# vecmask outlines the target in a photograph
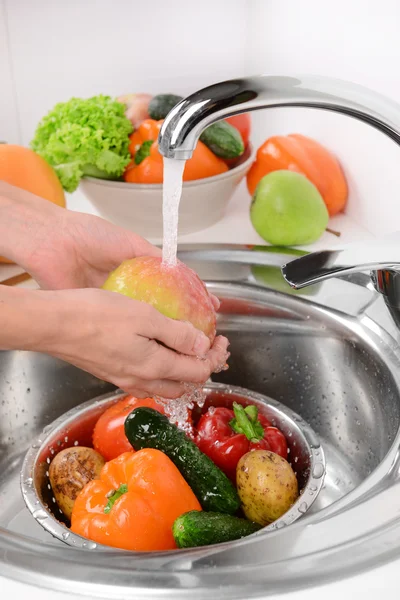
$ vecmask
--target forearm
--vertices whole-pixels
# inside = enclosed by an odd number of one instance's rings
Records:
[[[53,348],[60,334],[60,327],[65,321],[65,317],[62,312],[62,306],[57,298],[57,293],[15,288],[0,285],[0,350],[30,350],[46,352]]]
[[[25,191],[0,181],[0,254],[29,270],[29,259],[34,252],[39,240],[43,238],[52,227],[52,222],[57,221],[60,208],[51,203]]]

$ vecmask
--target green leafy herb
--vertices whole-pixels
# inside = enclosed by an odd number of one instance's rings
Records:
[[[132,131],[132,124],[125,115],[125,105],[107,96],[99,95],[87,99],[73,98],[66,102],[58,103],[40,122],[31,143],[31,148],[45,159],[55,170],[64,189],[68,192],[75,191],[83,175],[91,175],[95,173],[98,178],[119,179],[130,161],[129,148],[129,136]]]

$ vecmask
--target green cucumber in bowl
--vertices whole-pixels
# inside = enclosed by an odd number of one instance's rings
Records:
[[[174,540],[179,548],[189,548],[210,545],[237,540],[252,534],[260,530],[263,527],[246,519],[234,516],[212,512],[194,511],[190,511],[178,517],[175,521],[172,528]]]
[[[245,147],[240,132],[224,119],[208,126],[201,134],[200,139],[215,155],[223,159],[230,159],[239,157],[244,153]],[[183,98],[180,96],[172,94],[158,94],[151,99],[148,108],[148,112],[151,119],[158,120],[164,120],[168,114]]]
[[[172,94],[158,94],[152,98],[149,104],[148,109],[148,113],[151,119],[158,120],[164,119],[173,107],[180,102],[183,98],[180,96]]]
[[[219,121],[207,127],[201,134],[200,139],[215,155],[223,159],[230,159],[239,157],[244,153],[245,147],[240,132],[227,121]]]
[[[196,444],[188,438],[186,434],[170,421],[166,416],[155,410],[147,407],[137,407],[127,417],[124,424],[125,433],[134,450],[138,451],[143,448],[152,448],[160,450],[172,460],[187,482],[204,510],[234,515],[240,507],[240,500],[236,489],[230,480],[214,463],[210,458],[200,451]]]

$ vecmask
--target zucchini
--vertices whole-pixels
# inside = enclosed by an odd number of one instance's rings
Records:
[[[219,121],[207,127],[201,134],[200,139],[215,155],[223,159],[229,159],[238,157],[242,155],[245,149],[242,137],[239,131],[229,123],[226,121]]]
[[[183,431],[169,421],[167,417],[156,410],[146,407],[137,407],[127,417],[124,424],[125,433],[130,443],[136,451],[145,448],[155,448],[165,453],[175,464],[193,491],[203,509],[220,513],[233,514],[237,512],[240,506],[238,493],[229,478],[215,465],[211,459],[200,451],[196,444],[189,439]]]
[[[190,511],[176,518],[172,529],[174,539],[178,548],[188,548],[216,544],[236,540],[254,533],[262,528],[260,525],[239,517],[212,512]]]
[[[153,97],[150,102],[148,108],[148,113],[151,119],[158,120],[164,119],[173,107],[180,102],[183,98],[179,96],[171,94],[160,94]]]

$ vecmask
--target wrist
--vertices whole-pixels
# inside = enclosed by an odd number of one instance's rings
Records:
[[[55,230],[55,224],[61,216],[59,211],[64,210],[50,202],[21,189],[0,181],[0,255],[4,256],[24,268],[29,272],[30,268],[30,258],[34,253],[40,241],[47,238],[51,232]]]
[[[56,345],[60,335],[60,329],[65,320],[63,304],[57,296],[57,292],[45,292],[38,290],[31,290],[15,288],[0,285],[0,350],[17,350],[47,352]]]

